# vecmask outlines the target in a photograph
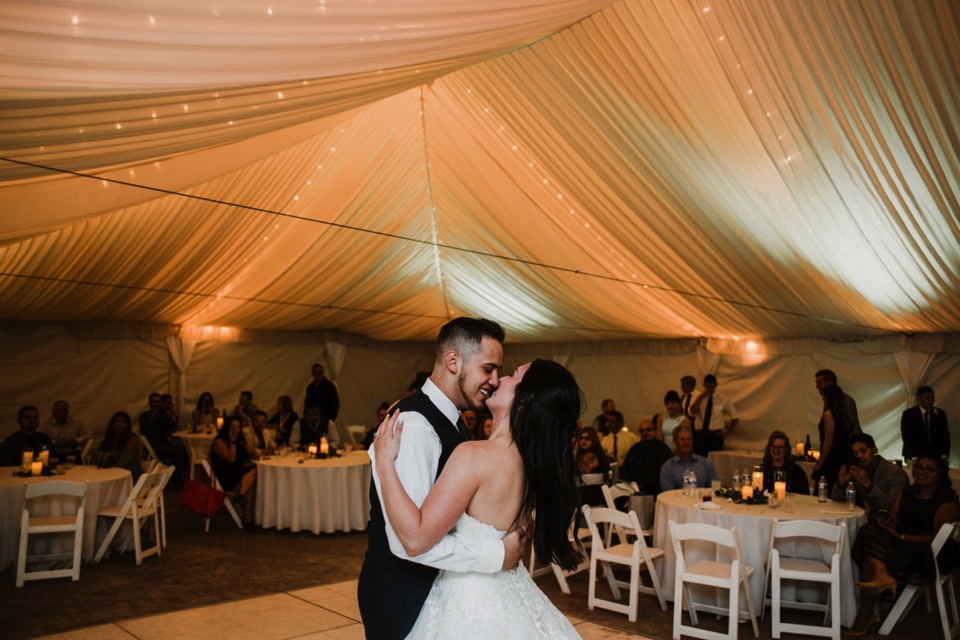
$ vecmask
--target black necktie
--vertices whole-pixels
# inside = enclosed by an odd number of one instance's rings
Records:
[[[930,411],[928,410],[923,413],[925,436],[925,441],[928,445],[931,441],[930,424]]]
[[[708,398],[708,400],[705,412],[704,417],[702,428],[705,432],[709,430],[712,417],[713,400],[713,396],[711,394]]]
[[[691,400],[691,394],[684,394],[684,401],[683,410],[685,416],[690,417],[689,409],[689,405]]]
[[[460,434],[463,441],[466,441],[470,439],[466,426],[462,418],[458,418],[456,425],[457,429]]]
[[[613,457],[614,459],[618,459],[617,433],[615,432],[614,431],[613,438]]]

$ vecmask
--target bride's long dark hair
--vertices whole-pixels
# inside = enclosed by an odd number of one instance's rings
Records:
[[[580,556],[568,540],[568,530],[578,508],[578,473],[572,448],[582,406],[582,392],[572,374],[562,366],[552,361],[538,359],[533,362],[516,388],[510,414],[512,435],[524,465],[525,492],[518,518],[536,509],[536,519],[533,534],[533,544],[536,555],[545,562],[551,561],[568,570],[575,568]]]

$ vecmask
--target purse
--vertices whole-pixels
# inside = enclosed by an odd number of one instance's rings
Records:
[[[209,517],[215,514],[225,499],[225,493],[213,486],[213,478],[210,484],[203,484],[190,479],[185,481],[179,500],[181,506],[205,516]]]

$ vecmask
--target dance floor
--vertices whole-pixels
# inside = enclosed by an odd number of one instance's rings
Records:
[[[231,638],[258,638],[266,640],[326,640],[363,640],[364,634],[356,598],[357,581],[350,581],[158,615],[129,619],[44,637],[44,640],[62,639],[75,640],[156,640],[174,638],[189,638],[196,640]],[[625,640],[643,637],[577,619],[569,618],[584,640]]]

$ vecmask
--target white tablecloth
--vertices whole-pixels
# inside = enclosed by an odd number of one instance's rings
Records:
[[[371,466],[369,457],[365,451],[355,451],[343,457],[322,460],[314,459],[299,462],[299,456],[271,457],[257,461],[257,485],[256,522],[264,527],[282,529],[288,528],[292,531],[310,530],[314,533],[359,530],[366,530],[370,510],[369,493],[371,478]]]
[[[718,510],[701,510],[694,507],[698,500],[685,497],[681,489],[658,494],[654,531],[654,545],[665,550],[664,560],[660,574],[666,597],[672,601],[676,571],[676,558],[667,523],[672,519],[678,523],[699,522],[729,529],[736,526],[744,563],[755,569],[750,584],[756,615],[761,613],[764,577],[770,538],[774,519],[804,519],[819,520],[832,524],[847,523],[847,537],[841,558],[841,624],[849,627],[855,618],[858,598],[850,553],[851,546],[863,521],[863,509],[857,508],[849,513],[844,504],[829,502],[820,504],[814,496],[794,495],[794,511],[788,514],[782,508],[773,509],[766,505],[738,505],[724,501],[716,502],[722,507]],[[810,544],[799,548],[777,545],[785,551],[803,557],[828,557],[818,545]],[[804,586],[803,598],[809,601],[825,602],[825,591],[822,595],[816,585]],[[714,591],[694,588],[694,601],[717,602]],[[727,559],[715,557],[714,545],[708,546],[710,559]],[[741,597],[741,610],[746,611],[745,601]]]
[[[20,469],[16,467],[0,467],[0,570],[7,569],[17,558],[20,521],[23,506],[24,484],[32,484],[57,480],[76,482],[89,482],[86,501],[82,558],[87,561],[91,560],[112,523],[104,519],[98,523],[98,512],[105,508],[122,504],[132,490],[132,479],[129,470],[114,468],[102,469],[83,465],[72,468],[62,475],[22,478],[12,474]],[[63,510],[61,502],[46,498],[34,500],[34,513],[45,515],[63,515],[75,513],[73,509]],[[39,504],[44,499],[47,504]]]
[[[180,438],[188,453],[190,465],[189,474],[190,479],[194,479],[194,470],[195,466],[200,464],[200,461],[208,457],[209,450],[216,436],[216,432],[208,433],[195,433],[185,430],[181,430],[173,433],[174,437]]]

